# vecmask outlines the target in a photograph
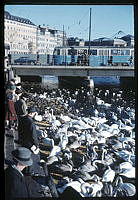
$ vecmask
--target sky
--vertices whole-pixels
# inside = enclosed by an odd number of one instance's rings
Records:
[[[44,25],[57,30],[63,30],[63,26],[68,38],[69,37],[78,37],[83,39],[88,40],[89,36],[89,29],[90,9],[91,7],[91,40],[103,37],[112,38],[118,31],[123,31],[125,35],[129,34],[134,35],[134,18],[133,5],[5,5],[5,11],[7,11],[14,16],[18,16],[29,19],[36,25]]]

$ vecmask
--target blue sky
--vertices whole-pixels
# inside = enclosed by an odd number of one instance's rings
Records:
[[[5,10],[10,12],[13,15],[22,17],[27,18],[37,25],[49,25],[50,28],[54,28],[62,31],[64,24],[64,29],[68,37],[77,37],[82,38],[88,40],[89,14],[90,7],[92,10],[92,24],[91,39],[94,39],[102,37],[111,37],[119,31],[123,31],[125,34],[129,34],[134,35],[134,20],[133,5],[6,5]]]

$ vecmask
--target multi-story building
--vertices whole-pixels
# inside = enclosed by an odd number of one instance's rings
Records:
[[[50,33],[50,43],[52,50],[53,51],[56,46],[66,46],[67,44],[67,40],[66,33],[62,31],[58,30],[48,29],[48,30]]]
[[[108,38],[98,38],[100,39],[96,39],[90,42],[90,45],[93,46],[111,46],[122,47],[127,46],[126,40],[125,42],[123,39],[116,38],[112,39]],[[86,41],[85,44],[85,46],[89,46],[89,41]]]
[[[10,46],[10,50],[9,53],[14,54],[21,54],[36,53],[36,38],[37,26],[28,19],[23,18],[11,15],[9,12],[5,12],[4,31],[5,29],[5,44],[7,44]]]
[[[130,35],[126,35],[122,37],[107,38],[103,37],[103,38],[96,39],[92,41],[90,41],[90,45],[93,46],[108,46],[121,47],[125,47],[129,46],[134,47],[134,36]],[[89,41],[85,41],[85,46],[89,46]]]
[[[66,46],[67,44],[67,37],[65,32],[60,30],[50,30],[52,31],[54,35],[56,40],[57,46]]]
[[[133,48],[135,43],[134,42],[134,36],[133,36],[129,34],[124,36],[120,39],[123,39],[125,42],[126,40],[127,46],[132,46]]]
[[[69,46],[84,46],[84,40],[82,39],[77,38],[79,37],[73,38],[75,37],[71,37],[67,39],[67,42]]]
[[[9,53],[12,54],[38,54],[49,55],[53,55],[54,48],[57,46],[61,46],[63,45],[63,41],[64,39],[64,44],[66,44],[66,36],[65,32],[63,35],[63,31],[50,29],[49,27],[45,27],[37,26],[32,22],[28,19],[23,18],[11,15],[9,12],[5,11],[5,19],[4,24],[5,30],[4,28],[5,36],[5,45],[9,45],[10,49]]]
[[[36,44],[37,46],[37,54],[45,54],[46,52],[46,41],[45,32],[45,28],[40,27],[40,24],[37,28]]]

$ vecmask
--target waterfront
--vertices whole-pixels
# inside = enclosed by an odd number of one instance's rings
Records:
[[[118,77],[91,77],[89,78],[93,79],[95,87],[96,86],[106,86],[106,87],[110,86],[115,87],[119,87],[120,85],[120,78]],[[42,80],[43,84],[42,85],[42,87],[50,88],[48,89],[58,88],[58,77],[54,76],[44,76]]]
[[[134,47],[135,43],[133,33],[134,17],[135,7],[131,6],[131,11],[128,6],[107,6],[102,7],[90,5],[53,6],[30,6],[6,6],[4,14],[5,56],[5,67],[11,67],[15,71],[11,74],[8,68],[5,79],[9,81],[16,74],[17,82],[21,80],[21,86],[26,95],[25,102],[28,106],[34,106],[37,111],[33,119],[36,126],[36,137],[39,141],[38,150],[41,158],[40,165],[41,170],[37,168],[35,173],[25,176],[25,180],[29,177],[37,183],[40,187],[38,190],[36,185],[27,184],[27,188],[35,197],[35,193],[41,193],[42,197],[54,197],[53,192],[46,182],[49,182],[46,171],[46,164],[49,173],[52,177],[55,184],[58,195],[64,199],[69,197],[76,200],[82,197],[131,197],[136,195],[135,152],[135,106],[136,92],[134,72]],[[16,126],[9,127],[5,122],[5,138],[4,142],[5,156],[5,169],[11,162],[11,154],[12,150],[20,146],[18,138],[18,128],[20,128],[17,119]],[[29,128],[25,134],[29,133]],[[29,15],[26,13],[30,10]],[[103,14],[104,18],[100,19]],[[63,25],[62,31],[61,24]]]
[[[67,185],[75,184],[76,183],[79,187],[80,183],[87,186],[89,182],[89,187],[93,187],[94,181],[96,184],[95,174],[98,178],[98,183],[102,183],[98,192],[94,193],[83,193],[78,190],[72,185],[72,186],[80,195],[85,197],[100,196],[104,197],[109,196],[133,196],[135,193],[135,177],[134,173],[135,163],[135,89],[123,89],[119,87],[109,87],[109,84],[105,86],[102,81],[102,87],[97,87],[95,81],[95,87],[93,92],[93,96],[89,96],[89,92],[83,88],[79,89],[60,89],[55,87],[55,83],[57,79],[53,79],[50,77],[49,85],[53,86],[53,89],[41,87],[42,86],[35,83],[31,84],[27,84],[23,83],[23,88],[31,95],[27,101],[27,104],[36,106],[39,116],[42,116],[42,121],[36,121],[36,123],[39,127],[41,131],[45,130],[47,134],[46,138],[42,138],[40,145],[41,158],[45,160],[48,165],[49,171],[54,178],[58,192],[61,196]],[[133,172],[130,172],[130,177],[120,174],[125,171],[119,171],[118,167],[125,162],[130,162],[133,167]],[[121,187],[122,193],[114,186],[119,176],[124,183],[132,184],[134,186],[126,192]],[[104,173],[107,169],[109,165],[115,174],[111,183],[104,181]],[[97,165],[98,169],[94,170],[93,165],[96,160],[100,160],[102,165]],[[59,152],[53,152],[54,147],[57,147],[61,148]],[[48,140],[54,142],[54,146],[50,146]],[[105,189],[107,187],[112,187],[112,192]],[[127,127],[129,127],[131,131],[127,130]],[[90,165],[89,160],[93,161]],[[131,160],[129,160],[129,154]],[[17,133],[15,135],[17,138]]]

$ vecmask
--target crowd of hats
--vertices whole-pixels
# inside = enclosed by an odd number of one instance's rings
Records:
[[[50,174],[58,174],[58,182],[56,186],[59,193],[62,194],[67,187],[71,187],[83,197],[104,197],[108,196],[119,197],[132,196],[136,193],[135,180],[135,93],[132,89],[126,90],[115,88],[94,88],[93,96],[87,89],[83,88],[71,90],[69,89],[56,89],[50,90],[41,88],[38,86],[29,86],[25,88],[29,95],[27,99],[27,105],[32,108],[31,112],[37,112],[36,123],[40,125],[40,131],[38,131],[38,135],[40,142],[41,156],[47,163]]]

